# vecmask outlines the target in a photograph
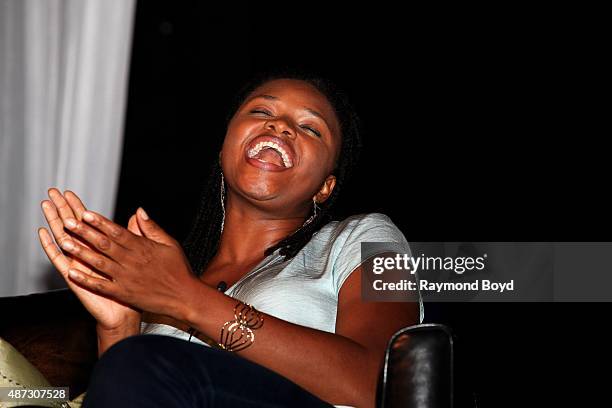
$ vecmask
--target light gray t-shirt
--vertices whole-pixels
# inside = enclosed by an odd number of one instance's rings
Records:
[[[287,261],[283,261],[277,250],[268,256],[253,269],[226,291],[227,295],[252,305],[260,311],[295,324],[329,332],[335,333],[338,296],[341,287],[350,274],[362,263],[361,242],[382,242],[390,244],[376,247],[376,251],[368,254],[368,257],[385,252],[399,252],[411,255],[410,248],[403,234],[385,214],[371,213],[351,216],[342,221],[333,221],[322,227],[298,253],[295,257]],[[190,336],[186,332],[167,325],[142,323],[140,333],[169,335],[187,340]],[[424,312],[422,300],[419,295],[419,322],[423,321]],[[194,336],[191,341],[206,345]]]

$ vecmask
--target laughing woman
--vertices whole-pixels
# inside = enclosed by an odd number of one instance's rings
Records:
[[[361,242],[387,242],[378,252],[409,252],[408,242],[388,217],[377,213],[352,216],[342,221],[329,221],[328,212],[353,167],[360,143],[356,117],[343,96],[324,80],[284,76],[260,81],[246,90],[228,124],[219,159],[190,236],[182,247],[139,208],[125,229],[99,214],[88,210],[74,193],[49,189],[50,199],[41,203],[52,233],[42,227],[38,232],[44,251],[97,322],[99,359],[91,379],[84,407],[328,407],[332,404],[369,408],[375,406],[376,386],[387,341],[399,328],[418,323],[423,313],[418,301],[387,304],[361,301]]]

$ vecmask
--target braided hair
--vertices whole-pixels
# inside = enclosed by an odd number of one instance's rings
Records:
[[[278,79],[293,79],[303,81],[314,87],[327,98],[334,110],[340,125],[341,139],[340,153],[332,173],[336,176],[336,183],[332,193],[325,202],[318,205],[319,209],[311,221],[277,243],[265,250],[264,255],[269,255],[280,248],[279,254],[286,260],[293,258],[309,241],[313,235],[332,219],[330,210],[357,163],[361,147],[360,128],[360,120],[345,95],[328,80],[299,73],[285,71],[260,76],[241,89],[226,119],[228,123],[247,97],[256,89],[267,82]],[[222,198],[222,170],[219,163],[216,159],[211,168],[209,177],[200,200],[200,205],[192,229],[183,243],[186,255],[196,276],[200,276],[217,251],[220,239],[223,219]]]

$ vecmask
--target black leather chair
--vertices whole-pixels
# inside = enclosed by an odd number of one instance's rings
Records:
[[[449,328],[439,324],[422,324],[404,328],[393,335],[388,344],[378,388],[378,406],[386,408],[432,408],[453,407],[453,391],[454,363],[453,338]]]
[[[97,344],[95,332],[95,322],[73,293],[68,288],[36,294],[0,298],[0,336],[21,352],[55,386],[69,386],[72,399],[86,390],[90,374],[97,359]],[[436,324],[421,324],[402,329],[392,336],[388,345],[377,391],[378,408],[447,408],[453,406],[453,337],[446,327]]]

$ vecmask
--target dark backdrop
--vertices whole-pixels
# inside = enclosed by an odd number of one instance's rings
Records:
[[[566,51],[572,46],[571,22],[558,20],[557,9],[467,6],[400,7],[392,5],[331,6],[331,2],[285,3],[273,2],[212,4],[201,1],[147,1],[138,2],[134,35],[124,151],[115,219],[122,223],[141,205],[176,238],[184,239],[197,207],[200,189],[223,136],[230,101],[244,81],[255,73],[283,65],[305,68],[335,80],[350,95],[365,125],[364,150],[360,169],[338,204],[338,215],[374,211],[387,213],[411,241],[572,241],[605,239],[611,221],[601,216],[611,204],[599,182],[605,170],[601,152],[589,145],[589,123],[578,118],[577,113],[593,108],[586,99],[575,103],[576,82],[568,81],[568,65],[576,62]],[[568,361],[576,362],[576,348],[583,349],[584,343],[576,333],[576,323],[590,325],[608,305],[590,304],[431,304],[426,306],[426,321],[448,323],[457,335],[459,359],[458,389],[462,405],[476,397],[480,406],[535,406],[568,395],[543,384],[573,377]]]

